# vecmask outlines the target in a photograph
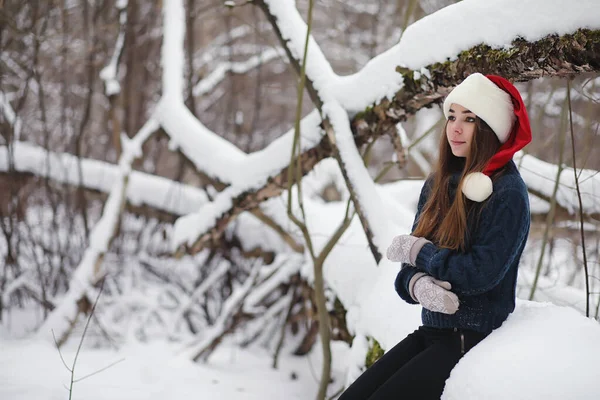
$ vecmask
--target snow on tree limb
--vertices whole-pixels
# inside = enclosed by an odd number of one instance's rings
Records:
[[[258,0],[253,3],[261,9],[269,21],[298,76],[300,76],[300,62],[302,58],[307,26],[297,9],[294,0]],[[339,80],[339,76],[335,74],[330,64],[321,50],[318,44],[311,35],[309,39],[306,72],[306,89],[316,107],[320,107],[324,93],[316,94]]]
[[[93,159],[82,159],[68,153],[56,153],[26,142],[13,142],[13,150],[14,172],[29,173],[37,177],[48,178],[54,181],[70,185],[81,185],[86,189],[109,193],[114,183],[118,178],[120,171],[117,165]],[[162,177],[137,171],[131,171],[127,191],[127,201],[134,206],[147,206],[162,212],[177,216],[185,215],[195,210],[209,200],[206,193],[201,189]],[[0,146],[0,173],[9,171],[6,146]],[[80,182],[75,166],[80,162],[84,179]]]
[[[156,117],[160,122],[161,126],[170,137],[169,148],[172,150],[179,149],[192,163],[197,169],[212,179],[224,184],[230,184],[234,182],[240,170],[239,165],[246,159],[246,154],[231,143],[208,129],[195,117],[183,103],[169,99],[168,101],[162,101],[156,110]]]
[[[182,0],[171,0],[163,4],[163,43],[161,49],[161,62],[163,69],[162,80],[163,96],[174,102],[183,103],[184,81],[183,73],[184,69],[185,55],[183,46],[185,34],[185,12]]]
[[[211,91],[228,76],[228,72],[239,74],[243,74],[268,62],[281,56],[281,50],[279,49],[268,48],[259,55],[255,55],[243,62],[224,62],[220,64],[207,76],[195,85],[192,92],[194,96],[201,96]]]
[[[537,195],[546,199],[551,198],[554,178],[557,174],[558,166],[541,160],[530,155],[519,152],[515,157],[515,161],[519,168],[519,170],[529,189]],[[582,212],[589,215],[600,215],[600,172],[587,169],[578,169],[577,171],[582,198],[583,207]],[[573,168],[563,167],[560,177],[559,187],[556,200],[559,206],[563,207],[570,214],[576,214],[579,207],[575,185]]]
[[[12,126],[13,130],[14,140],[17,141],[20,139],[20,135],[22,127],[22,120],[16,116],[16,115],[10,104],[9,98],[4,93],[0,91],[0,108],[4,116],[8,123]]]
[[[114,51],[109,63],[101,70],[99,75],[105,84],[105,92],[108,98],[109,97],[118,95],[121,89],[118,79],[118,71],[119,61],[122,55],[125,41],[125,35],[127,19],[127,1],[125,1],[116,5],[119,10],[119,31],[115,45]]]
[[[176,222],[171,242],[179,255],[186,253],[197,253],[210,244],[218,240],[231,220],[243,212],[257,207],[264,201],[280,195],[287,189],[287,167],[289,163],[288,152],[292,145],[293,135],[292,129],[270,144],[267,148],[247,156],[246,160],[230,169],[235,169],[238,175],[235,184],[217,194],[210,205],[203,207],[196,212],[181,218]],[[325,144],[315,145],[321,143],[327,143],[319,126],[321,120],[317,112],[313,112],[303,119],[301,123],[303,135],[301,142],[301,148],[303,152],[301,163],[304,174],[311,170],[321,160],[331,155],[331,148]],[[266,158],[270,163],[263,163]]]

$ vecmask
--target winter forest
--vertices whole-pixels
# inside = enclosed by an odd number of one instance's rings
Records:
[[[596,399],[600,390],[600,91],[600,0],[201,0],[86,0],[32,1],[0,0],[0,399],[334,399],[370,365],[420,324],[420,307],[403,302],[393,289],[400,265],[385,259],[386,249],[395,235],[410,233],[421,187],[435,164],[444,118],[440,105],[450,90],[472,72],[500,75],[515,83],[527,106],[534,140],[513,158],[528,188],[532,224],[518,272],[516,309],[501,327],[461,360],[446,383],[442,399]]]

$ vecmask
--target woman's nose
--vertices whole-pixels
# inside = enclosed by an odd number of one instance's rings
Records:
[[[456,121],[453,125],[453,130],[458,133],[462,133],[462,124],[460,122]]]

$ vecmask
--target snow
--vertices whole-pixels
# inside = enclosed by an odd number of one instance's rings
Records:
[[[600,388],[600,372],[597,367],[597,361],[600,356],[600,325],[595,321],[583,318],[571,308],[554,306],[548,303],[539,303],[520,301],[516,310],[503,325],[468,353],[453,370],[447,383],[442,400],[471,399],[501,400],[508,399],[541,399],[548,400],[569,399],[588,400],[597,399]]]
[[[292,129],[274,141],[264,149],[245,156],[235,157],[237,153],[224,151],[220,154],[228,159],[225,165],[221,162],[211,164],[211,168],[218,168],[214,175],[225,176],[234,183],[224,191],[218,193],[211,203],[204,206],[198,211],[187,215],[178,219],[171,239],[172,246],[176,248],[183,243],[192,244],[200,234],[210,228],[212,223],[231,207],[233,199],[242,193],[260,188],[265,185],[270,177],[276,175],[289,164],[293,135]],[[301,128],[302,136],[300,142],[301,151],[316,145],[323,135],[318,125],[321,120],[318,112],[314,111],[301,120]],[[207,157],[211,157],[219,149],[215,146]],[[181,120],[174,118],[175,123]],[[212,137],[207,136],[207,140]],[[236,163],[240,159],[244,160]],[[270,161],[265,163],[265,159]]]
[[[391,99],[402,86],[401,75],[395,71],[396,66],[400,65],[427,75],[429,72],[425,67],[431,64],[455,59],[460,52],[484,43],[494,48],[509,48],[514,38],[521,37],[529,41],[535,41],[551,34],[564,34],[571,33],[580,28],[600,29],[600,2],[593,0],[581,0],[574,6],[571,0],[529,0],[525,2],[521,0],[464,0],[442,9],[421,19],[409,26],[403,34],[398,44],[374,58],[358,73],[336,80],[332,80],[336,97],[348,112],[357,112],[385,97]]]
[[[284,40],[289,41],[288,46],[294,57],[301,65],[303,58],[306,39],[307,25],[300,14],[297,8],[294,0],[265,0],[270,12],[277,20],[277,25]],[[333,70],[319,46],[311,35],[309,40],[306,69],[306,77],[311,80],[315,88],[321,96],[325,95],[326,88],[334,82],[338,77]]]
[[[528,187],[550,198],[552,197],[554,183],[557,179],[558,170],[558,166],[553,164],[547,163],[521,151],[514,158],[520,172]],[[600,174],[593,170],[578,168],[577,172],[582,203],[582,208],[585,213],[591,214],[600,212],[600,178]],[[579,209],[579,202],[576,189],[574,169],[565,166],[560,175],[559,186],[556,199],[558,204],[563,207],[571,214],[577,214]]]
[[[120,85],[117,78],[118,62],[124,45],[125,37],[125,28],[127,21],[127,14],[125,10],[126,9],[128,0],[122,0],[115,5],[120,11],[119,23],[120,27],[113,54],[108,65],[101,70],[99,76],[105,83],[105,92],[108,97],[116,95],[120,92]]]
[[[213,71],[194,86],[193,91],[193,96],[202,96],[210,92],[227,77],[227,72],[232,72],[238,74],[243,74],[268,62],[279,57],[283,57],[284,55],[282,49],[276,49],[270,48],[265,50],[259,55],[252,56],[244,62],[225,62],[216,66]]]
[[[595,399],[600,388],[598,370],[595,366],[600,355],[600,325],[584,318],[572,309],[541,303],[519,301],[517,308],[504,325],[468,353],[454,369],[447,383],[442,399],[545,399]],[[175,355],[178,349],[176,344],[159,341],[146,343],[132,343],[116,351],[83,347],[76,369],[76,377],[80,378],[118,361],[115,365],[74,385],[74,398],[99,399],[155,399],[188,397],[208,393],[214,399],[312,398],[316,392],[321,350],[317,345],[307,357],[290,357],[290,349],[283,349],[278,371],[271,368],[271,355],[262,348],[241,349],[231,344],[224,344],[215,351],[208,364],[194,363]],[[63,385],[68,384],[70,375],[61,362],[57,350],[43,341],[7,339],[0,334],[0,399],[27,400],[34,398],[63,399],[67,393]],[[355,349],[350,350],[342,343],[333,343],[333,382],[330,393],[338,389],[344,380],[344,370],[362,362],[368,345],[365,336],[357,336]],[[71,364],[75,351],[74,344],[62,349],[66,363]],[[397,341],[404,337],[403,332],[398,332]]]
[[[600,6],[596,0],[580,0],[574,8],[569,0],[530,0],[526,2],[519,0],[464,0],[460,3],[442,9],[435,13],[427,16],[409,27],[403,35],[401,42],[395,50],[397,54],[403,56],[404,66],[417,70],[423,66],[448,59],[453,60],[462,51],[482,43],[486,44],[493,48],[507,48],[517,36],[529,41],[536,41],[550,34],[561,35],[571,33],[580,28],[599,28],[600,22],[597,17]],[[449,32],[432,27],[451,27],[450,35],[441,32]],[[440,40],[442,33],[445,40]],[[427,52],[422,51],[426,47]]]
[[[42,148],[25,142],[14,142],[13,150],[14,169],[19,172],[30,173],[42,178],[48,177],[54,181],[78,186],[80,180],[77,166],[80,162],[83,177],[82,186],[108,194],[119,173],[119,167],[102,161],[75,157],[67,153],[59,153],[49,152]],[[148,174],[138,171],[132,171],[129,176],[129,182],[127,188],[127,200],[134,205],[147,205],[174,215],[185,215],[195,210],[209,200],[205,192],[192,186],[173,181],[159,176]],[[6,147],[0,145],[0,172],[8,171],[8,159]]]
[[[201,171],[213,178],[225,183],[232,183],[238,168],[228,168],[225,160],[235,165],[243,159],[246,154],[225,139],[215,134],[203,125],[183,104],[166,97],[161,100],[156,108],[156,117],[171,139],[169,145],[171,150],[179,150]]]
[[[117,351],[84,348],[79,357],[75,377],[83,377],[117,361],[122,361],[100,373],[74,384],[73,399],[155,400],[187,398],[228,399],[305,399],[314,397],[316,382],[312,371],[318,371],[319,356],[318,345],[309,358],[292,357],[283,352],[277,370],[271,369],[272,357],[263,349],[244,350],[230,345],[221,346],[212,357],[210,364],[197,364],[172,355],[178,350],[172,343],[152,342],[147,344],[133,344]],[[21,400],[42,399],[55,400],[69,398],[64,386],[69,384],[70,374],[63,365],[56,349],[44,343],[30,341],[0,340],[0,398],[8,400]],[[76,349],[69,348],[62,351],[65,361],[70,365]]]
[[[0,110],[4,115],[4,117],[9,124],[13,127],[13,133],[15,141],[18,141],[20,138],[22,126],[22,121],[16,115],[10,104],[10,98],[4,93],[0,91]]]
[[[347,113],[337,102],[323,104],[323,110],[330,120],[335,134],[335,141],[349,178],[359,200],[373,236],[372,240],[382,255],[394,236],[394,227],[390,225],[385,208],[366,167],[354,141]]]
[[[163,68],[163,72],[162,76],[163,82],[163,96],[168,98],[170,102],[183,103],[183,96],[184,82],[183,73],[184,69],[185,55],[183,46],[185,33],[185,27],[184,8],[182,0],[172,0],[165,3],[163,9],[163,19],[164,29],[163,44],[161,48],[161,60]]]

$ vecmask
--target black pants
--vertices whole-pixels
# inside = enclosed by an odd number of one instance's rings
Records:
[[[440,329],[422,326],[417,330],[409,335],[389,351],[358,378],[341,396],[338,400],[379,400],[400,399],[439,400],[451,371],[463,355],[483,339],[486,334],[466,330]]]

